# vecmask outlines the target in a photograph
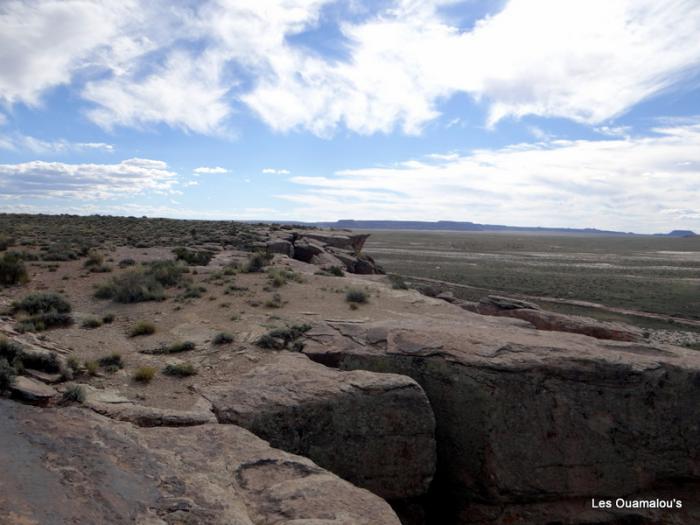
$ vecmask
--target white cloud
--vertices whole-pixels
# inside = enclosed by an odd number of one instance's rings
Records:
[[[0,133],[0,149],[19,151],[28,151],[34,153],[59,153],[93,151],[100,151],[110,153],[114,153],[114,145],[101,142],[73,142],[63,139],[48,141],[16,132],[4,134]]]
[[[448,12],[469,8],[469,2],[453,0],[392,1],[384,9],[339,21],[347,57],[325,57],[317,50],[291,43],[289,38],[321,24],[321,9],[333,0],[288,0],[251,2],[246,0],[209,0],[197,3],[136,0],[11,0],[0,6],[0,101],[36,104],[47,89],[73,81],[84,98],[95,105],[87,115],[102,127],[127,126],[143,127],[161,124],[203,134],[225,134],[238,104],[244,103],[274,130],[305,129],[324,137],[343,127],[363,135],[400,129],[414,135],[439,114],[441,101],[462,92],[487,106],[491,126],[503,118],[530,115],[565,118],[596,125],[620,114],[637,103],[674,86],[697,71],[700,63],[700,3],[688,0],[570,0],[508,1],[501,10],[463,31],[438,8],[446,4],[457,4]]]
[[[264,168],[261,171],[261,173],[266,174],[287,175],[290,174],[290,171],[286,169]]]
[[[225,174],[230,171],[222,167],[199,167],[192,170],[197,174]]]
[[[470,220],[484,223],[535,226],[593,227],[644,232],[663,231],[670,227],[700,229],[700,123],[657,129],[654,136],[639,138],[623,138],[600,140],[554,140],[532,144],[520,144],[497,150],[480,150],[461,155],[433,156],[423,160],[410,160],[395,166],[340,171],[331,177],[293,177],[292,181],[307,187],[302,193],[281,196],[302,206],[290,214],[300,219],[315,220],[334,220],[339,218],[429,220]]]
[[[147,192],[164,193],[173,193],[172,187],[176,182],[176,174],[168,169],[167,164],[163,161],[133,158],[114,164],[72,164],[56,162],[33,161],[16,164],[0,164],[0,194],[34,198],[49,198],[66,197],[86,200],[107,199],[118,196],[137,195]]]

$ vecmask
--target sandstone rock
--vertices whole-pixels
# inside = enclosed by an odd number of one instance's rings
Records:
[[[104,403],[89,401],[84,404],[98,413],[113,419],[130,422],[142,427],[153,427],[160,426],[179,427],[200,425],[208,423],[215,423],[216,419],[212,411],[202,410],[181,410],[165,409],[135,404],[130,402],[126,403]]]
[[[291,241],[280,239],[274,239],[266,242],[265,248],[268,253],[279,254],[285,255],[290,257],[294,257],[294,247]]]
[[[331,232],[303,232],[299,236],[318,241],[325,245],[352,251],[358,253],[361,251],[367,239],[371,235],[367,234],[343,234]]]
[[[438,299],[440,299],[450,303],[454,303],[458,301],[458,300],[451,291],[445,291],[440,293],[435,296]]]
[[[542,310],[536,305],[524,301],[496,296],[490,296],[481,299],[476,309],[478,313],[485,315],[504,316],[518,318],[529,322],[539,330],[557,331],[577,333],[601,339],[607,339],[621,341],[641,341],[643,337],[642,330],[621,323],[605,322],[586,317],[567,315]]]
[[[363,324],[332,324],[311,330],[304,352],[319,362],[351,370],[363,369],[404,374],[413,378],[426,390],[437,422],[438,469],[431,491],[434,508],[443,513],[435,523],[594,523],[559,515],[568,500],[583,505],[587,498],[610,494],[620,497],[652,492],[680,479],[686,488],[700,479],[700,353],[678,347],[601,341],[580,335],[528,330],[505,324],[497,329],[491,321],[466,313],[460,317],[435,319],[412,318]],[[521,515],[500,521],[503,509],[521,505]],[[700,504],[699,492],[684,505]],[[640,514],[630,509],[629,516]]]
[[[290,525],[294,524],[345,525],[399,525],[398,519],[386,502],[365,490],[357,488],[319,467],[310,460],[274,449],[251,433],[233,425],[205,425],[187,428],[141,428],[107,419],[81,408],[48,410],[0,400],[0,473],[0,523],[37,524],[88,523],[92,525],[125,524]]]
[[[345,266],[342,261],[330,253],[325,252],[318,255],[313,256],[310,262],[313,264],[325,269],[335,266],[337,267],[344,268]]]
[[[25,401],[41,405],[46,405],[57,396],[57,391],[53,388],[43,383],[28,377],[18,376],[10,388],[11,393],[15,396]]]
[[[324,253],[323,246],[315,242],[303,239],[295,242],[294,247],[294,258],[304,262],[311,262],[313,257]]]
[[[421,495],[426,492],[433,475],[435,464],[434,420],[431,409],[423,391],[412,379],[394,374],[380,374],[369,372],[340,372],[315,363],[302,355],[283,352],[275,362],[256,368],[225,385],[205,388],[201,392],[211,401],[219,422],[241,425],[279,448],[306,456],[347,480],[386,498],[404,498]]]

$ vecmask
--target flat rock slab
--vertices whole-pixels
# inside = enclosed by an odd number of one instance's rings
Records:
[[[411,376],[423,387],[430,400],[437,422],[438,466],[434,486],[443,488],[435,497],[463,523],[480,522],[475,514],[469,518],[474,500],[495,508],[539,502],[540,517],[512,523],[539,523],[560,522],[560,516],[546,514],[550,508],[554,513],[562,501],[606,495],[620,497],[653,491],[662,484],[675,480],[700,481],[700,352],[671,346],[605,341],[574,334],[535,331],[504,324],[498,327],[491,318],[466,314],[438,319],[418,316],[402,320],[357,324],[330,323],[310,330],[304,352],[319,362],[346,370],[388,371]],[[700,503],[699,494],[685,504]]]
[[[11,393],[16,397],[28,402],[39,404],[47,404],[58,395],[57,391],[53,388],[39,381],[23,376],[18,376],[10,388]]]
[[[142,428],[108,419],[82,408],[44,409],[0,399],[0,473],[0,523],[59,525],[67,523],[164,525],[181,523],[216,525],[400,525],[397,517],[386,502],[367,491],[356,487],[319,467],[310,460],[275,449],[246,430],[233,425],[204,425],[186,428]]]
[[[224,386],[208,387],[200,392],[211,401],[219,422],[237,424],[268,440],[275,447],[306,456],[342,477],[385,498],[403,498],[421,495],[426,492],[434,473],[436,459],[433,414],[424,392],[415,381],[405,376],[362,371],[342,372],[317,364],[302,355],[282,352],[275,362],[258,367],[241,376],[232,379]]]

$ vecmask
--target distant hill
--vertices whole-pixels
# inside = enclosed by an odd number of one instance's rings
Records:
[[[604,230],[592,228],[562,228],[540,227],[522,227],[502,225],[495,225],[456,221],[437,221],[433,222],[425,221],[370,220],[341,220],[333,222],[324,222],[312,223],[318,226],[343,229],[355,229],[359,230],[367,229],[405,230],[446,231],[500,232],[529,232],[571,234],[607,235],[633,235],[635,233]]]
[[[694,237],[698,235],[693,231],[689,230],[674,230],[666,234],[656,234],[654,235],[660,236],[677,237],[681,238]]]

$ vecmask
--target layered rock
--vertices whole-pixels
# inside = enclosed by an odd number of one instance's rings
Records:
[[[283,352],[273,363],[257,367],[242,376],[233,378],[225,385],[204,388],[200,391],[210,400],[219,422],[240,425],[266,440],[276,447],[305,456],[347,480],[385,498],[399,499],[417,496],[426,493],[435,469],[434,418],[425,394],[416,382],[405,376],[362,371],[342,372],[317,364],[302,355]]]
[[[492,295],[481,299],[476,307],[475,311],[483,315],[504,316],[518,318],[529,322],[540,330],[556,331],[578,333],[601,339],[607,339],[621,341],[643,341],[642,331],[632,326],[619,323],[605,322],[586,317],[567,315],[542,310],[535,304],[521,300]]]
[[[644,510],[596,511],[591,519],[590,497],[622,497],[652,491],[682,478],[687,486],[700,480],[700,353],[675,347],[601,341],[579,335],[527,330],[506,324],[498,328],[490,319],[467,313],[460,317],[436,319],[408,318],[362,325],[334,323],[311,330],[304,352],[317,361],[349,370],[363,369],[409,375],[423,387],[429,398],[437,421],[438,471],[432,488],[434,523],[613,523],[622,516],[647,515]],[[700,502],[697,495],[685,502],[686,513]],[[681,516],[679,523],[694,523],[691,518]]]
[[[399,525],[398,519],[387,503],[368,491],[357,488],[321,468],[308,459],[277,450],[247,431],[233,425],[205,425],[183,429],[163,428],[145,429],[107,419],[83,409],[67,408],[60,411],[36,408],[0,399],[0,473],[0,523],[66,523],[162,525],[180,523],[222,525],[281,525],[285,524],[352,525]]]

